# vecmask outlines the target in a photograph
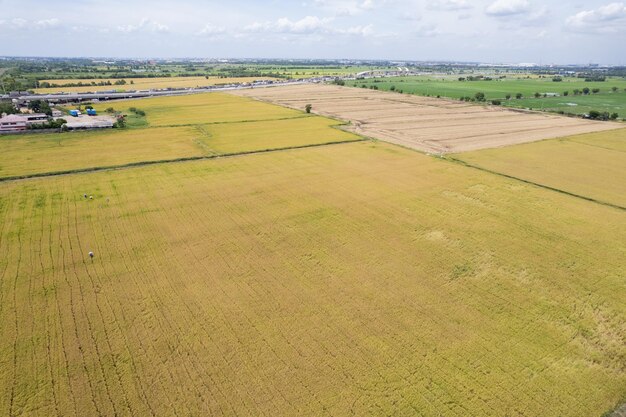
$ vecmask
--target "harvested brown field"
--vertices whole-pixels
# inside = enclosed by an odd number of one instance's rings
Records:
[[[293,86],[235,91],[231,93],[300,109],[311,103],[314,113],[350,121],[353,129],[357,133],[426,152],[439,153],[460,152],[497,147],[571,135],[619,128],[624,126],[616,123],[598,122],[549,114],[508,109],[492,106],[484,106],[456,101],[402,94],[326,85],[300,85]]]

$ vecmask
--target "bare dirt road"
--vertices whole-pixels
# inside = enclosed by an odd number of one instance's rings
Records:
[[[348,129],[367,136],[431,153],[450,153],[497,147],[571,135],[620,128],[624,125],[617,123],[592,121],[543,113],[506,109],[494,106],[472,104],[451,100],[328,85],[299,85],[270,88],[239,90],[232,93],[303,110],[307,104],[311,104],[314,113],[352,122]]]

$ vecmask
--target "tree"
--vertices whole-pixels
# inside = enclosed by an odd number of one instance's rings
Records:
[[[312,107],[312,105],[311,104],[307,104],[305,107],[305,112],[307,113],[311,113]]]
[[[552,81],[555,82],[561,82],[562,80],[563,79],[559,76],[556,76],[552,78]]]
[[[564,91],[563,94],[563,96],[568,96],[569,95],[569,91]]]
[[[511,94],[506,94],[505,98],[507,99],[505,100],[510,100],[511,98]]]
[[[541,96],[542,95],[538,92],[537,91],[534,95],[535,98],[540,98]]]
[[[580,94],[580,90],[578,89],[574,89],[573,92],[574,95],[578,95]]]
[[[491,104],[494,105],[501,105],[501,100],[495,99],[491,101]]]
[[[48,115],[52,115],[52,111],[49,105],[46,101],[37,99],[32,101],[28,104],[28,108],[34,112],[37,113],[44,113]]]
[[[521,93],[517,93],[516,95],[516,99],[518,99],[518,100],[523,98],[523,94]]]
[[[600,92],[600,89],[598,88],[593,88],[592,91],[593,94],[596,94]]]
[[[613,113],[610,115],[610,119],[612,120],[616,120],[619,116],[618,113]]]
[[[123,115],[119,115],[118,117],[117,115],[117,120],[115,124],[114,125],[115,128],[122,128],[126,127],[126,123],[125,119]]]
[[[594,119],[595,119],[599,118],[600,114],[601,113],[595,110],[591,110],[588,114],[589,118]]]
[[[16,114],[20,111],[10,102],[6,101],[4,102],[0,102],[0,114],[4,113],[9,114]]]
[[[477,92],[474,97],[475,97],[476,101],[481,101],[479,102],[485,101],[485,94],[481,92]]]
[[[616,86],[612,87],[612,91],[615,92],[617,92],[618,88],[619,87],[614,87]]]
[[[582,91],[584,95],[588,95],[590,93],[590,89],[587,87],[586,87],[582,89]]]
[[[391,85],[393,86],[390,86],[390,91],[395,91],[396,88],[395,85]]]

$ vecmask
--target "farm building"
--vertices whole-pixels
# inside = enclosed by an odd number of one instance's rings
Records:
[[[35,124],[46,123],[48,120],[48,115],[41,113],[33,113],[29,114],[25,114],[19,115],[21,117],[25,119],[27,124],[30,125]]]
[[[7,115],[7,116],[0,118],[0,132],[7,132],[22,131],[27,129],[27,121],[23,116],[19,115]]]
[[[0,132],[9,132],[26,130],[30,126],[36,124],[40,124],[47,123],[49,118],[46,114],[38,113],[31,114],[15,114],[6,116],[0,119]]]

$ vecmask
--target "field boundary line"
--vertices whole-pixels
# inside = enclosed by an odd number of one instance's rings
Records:
[[[581,199],[591,202],[610,207],[624,211],[626,211],[626,207],[616,204],[600,200],[590,197],[574,193],[564,190],[517,177],[475,165],[459,159],[449,156],[440,156],[444,159],[457,164],[489,173],[510,179],[516,180],[524,183],[545,189]]]
[[[125,164],[74,169],[68,170],[29,174],[5,177],[0,177],[0,183],[11,182],[23,180],[78,174],[105,171],[127,169],[151,165],[175,163],[217,159],[268,153],[284,151],[319,147],[363,142],[370,141],[370,139],[360,137],[354,139],[302,145],[277,148],[273,148],[211,155],[183,157],[172,159],[156,160],[133,162]]]
[[[141,127],[135,128],[129,127],[129,129],[145,129],[166,128],[183,127],[206,126],[218,125],[227,124],[250,123],[268,122],[288,120],[306,118],[311,117],[315,117],[315,114],[303,114],[299,115],[296,115],[292,117],[284,117],[269,119],[252,119],[229,121],[204,122],[196,123],[173,124],[163,125],[149,125],[145,127]]]

